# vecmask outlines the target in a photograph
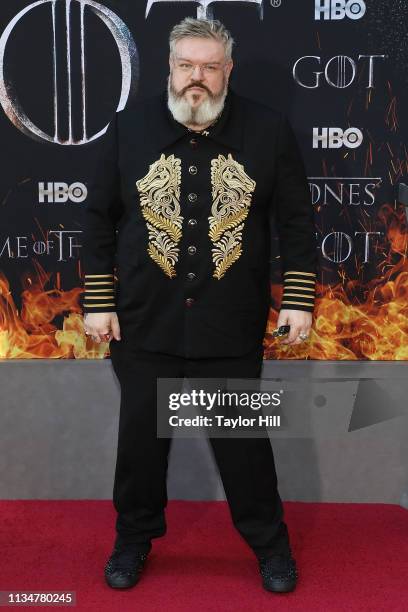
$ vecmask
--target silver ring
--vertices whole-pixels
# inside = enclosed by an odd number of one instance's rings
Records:
[[[301,332],[300,334],[299,332],[299,337],[301,340],[305,340],[309,337],[307,333]]]

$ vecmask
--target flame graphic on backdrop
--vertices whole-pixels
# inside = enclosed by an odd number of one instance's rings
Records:
[[[386,228],[388,242],[387,249],[379,258],[378,275],[362,288],[360,281],[344,279],[335,286],[319,286],[311,338],[307,343],[290,347],[280,344],[279,339],[272,339],[270,333],[276,325],[278,312],[272,307],[264,341],[265,359],[370,360],[408,360],[408,276],[406,220],[403,211],[385,204],[379,211],[379,218]],[[49,358],[103,358],[109,355],[109,343],[96,343],[84,335],[83,322],[79,300],[82,288],[68,290],[44,289],[52,276],[37,265],[37,279],[23,278],[22,306],[19,313],[12,297],[7,279],[0,272],[0,357],[12,359]],[[282,292],[282,285],[273,284],[271,288],[273,302],[279,305]],[[364,300],[356,303],[356,288],[363,290]],[[59,315],[62,319],[62,330],[53,322]]]
[[[21,295],[22,308],[19,313],[11,294],[9,284],[5,276],[0,271],[0,358],[17,359],[46,358],[103,358],[107,350],[107,343],[98,344],[86,337],[83,331],[83,320],[79,303],[79,297],[83,290],[82,288],[74,288],[68,291],[57,289],[44,290],[52,275],[47,273],[37,264],[37,278],[34,282],[29,276],[23,280],[24,289]],[[57,316],[63,316],[63,326],[60,330],[53,322]]]
[[[272,339],[270,333],[276,326],[278,312],[273,309],[270,317],[264,342],[265,350],[264,358],[273,359],[362,360],[408,360],[408,270],[407,253],[408,237],[404,212],[386,204],[379,210],[379,217],[385,225],[388,242],[388,252],[382,254],[383,258],[378,265],[378,275],[362,288],[360,281],[346,279],[331,287],[318,285],[313,327],[309,342],[291,347],[279,344],[279,340]],[[279,304],[282,287],[272,286],[272,299]],[[363,289],[364,301],[357,303],[352,297],[358,289]]]

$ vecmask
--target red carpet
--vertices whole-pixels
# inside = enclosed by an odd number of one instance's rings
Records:
[[[111,501],[30,501],[0,501],[1,515],[1,557],[0,590],[76,591],[77,603],[75,610],[93,610],[114,612],[167,610],[181,612],[288,610],[315,611],[408,611],[408,512],[398,506],[378,504],[285,503],[286,517],[300,574],[298,587],[294,593],[280,595],[263,591],[254,555],[232,526],[226,502],[196,502],[170,501],[167,510],[168,531],[165,537],[153,541],[153,548],[140,583],[130,590],[119,592],[111,590],[103,581],[103,567],[110,553],[114,538],[113,528],[115,515]],[[38,606],[31,609],[46,609]]]

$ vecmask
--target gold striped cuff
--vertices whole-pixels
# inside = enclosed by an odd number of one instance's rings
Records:
[[[115,308],[115,299],[114,274],[85,274],[84,288],[85,288],[83,303],[83,308],[87,310],[95,309],[96,312],[101,312],[100,309],[109,307],[109,309]]]
[[[281,305],[282,308],[289,308],[309,311],[313,313],[315,294],[316,274],[311,272],[291,271],[284,272],[284,284],[283,295]]]

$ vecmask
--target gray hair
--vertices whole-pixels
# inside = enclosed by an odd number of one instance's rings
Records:
[[[178,40],[187,37],[198,37],[217,40],[223,43],[225,48],[225,55],[228,62],[232,57],[232,49],[234,42],[231,34],[219,20],[199,19],[187,17],[174,26],[170,33],[169,42],[171,55],[175,56],[175,45]]]

